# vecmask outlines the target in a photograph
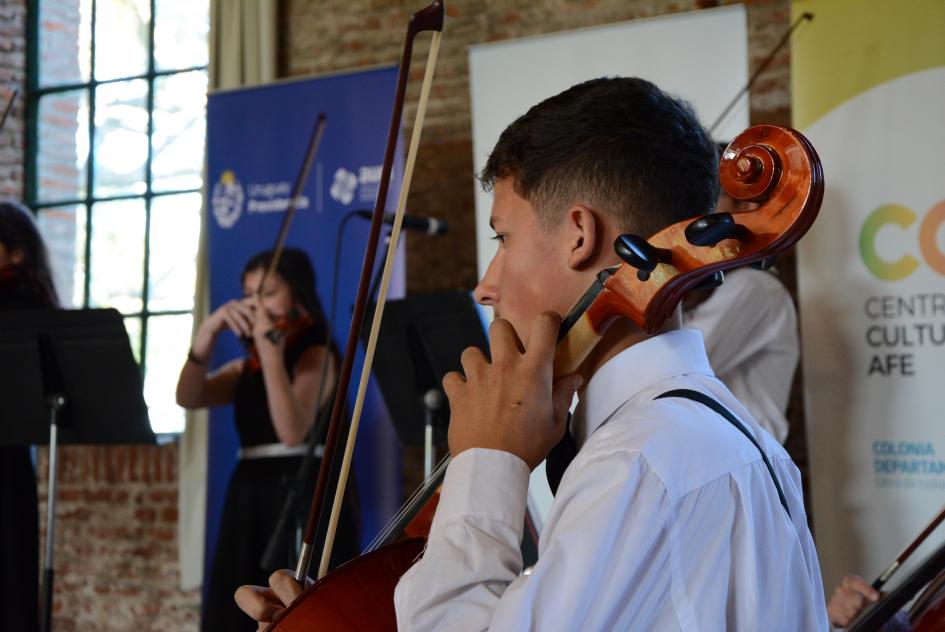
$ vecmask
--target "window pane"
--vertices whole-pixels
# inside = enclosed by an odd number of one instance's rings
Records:
[[[157,70],[171,70],[206,65],[209,57],[208,39],[209,21],[209,0],[156,0],[155,11],[155,66]]]
[[[145,169],[148,148],[147,133],[147,80],[135,80],[99,86],[96,91],[94,178],[94,196],[99,197],[127,194],[139,194],[145,191]]]
[[[78,308],[83,306],[83,300],[85,269],[86,214],[84,205],[76,205],[41,209],[38,213],[38,226],[48,250],[55,285],[60,301],[64,307]]]
[[[199,239],[202,196],[199,192],[187,194],[154,197],[152,202],[150,235],[149,290],[149,311],[172,310],[189,310],[193,308],[196,277],[196,255]]]
[[[40,98],[38,107],[37,172],[37,192],[39,201],[52,201],[83,198],[86,192],[88,157],[88,93],[85,89],[46,95]]]
[[[176,383],[190,344],[192,324],[192,315],[180,315],[151,317],[148,321],[147,352],[147,367],[144,383],[144,395],[148,404],[152,428],[156,433],[181,432],[184,427],[184,410],[175,403]]]
[[[128,335],[131,348],[135,361],[140,364],[141,358],[141,319],[138,317],[128,317],[124,319],[125,327]]]
[[[148,38],[150,14],[150,0],[96,0],[95,48],[95,78],[99,81],[146,74],[148,68]]]
[[[40,27],[39,56],[40,86],[46,86],[87,82],[90,78],[91,0],[42,0],[39,4],[39,13]]]
[[[206,71],[193,71],[155,79],[152,179],[152,190],[160,191],[201,188],[202,184],[202,173],[204,160],[207,78]]]
[[[145,219],[144,200],[138,199],[98,203],[92,206],[92,223],[90,304],[94,307],[113,307],[125,313],[142,311],[142,301]]]

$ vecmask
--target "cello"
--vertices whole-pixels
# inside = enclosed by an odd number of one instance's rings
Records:
[[[736,199],[762,203],[757,209],[740,213],[712,213],[671,225],[647,239],[638,235],[621,235],[614,247],[623,263],[602,271],[590,289],[580,298],[562,322],[554,365],[556,375],[570,374],[580,365],[614,321],[627,317],[646,333],[655,333],[673,312],[686,291],[700,285],[717,283],[723,270],[745,265],[760,264],[791,247],[811,227],[822,202],[824,181],[820,162],[808,141],[794,130],[771,126],[756,126],[736,138],[723,153],[720,166],[722,185]],[[427,483],[370,552],[321,577],[301,594],[268,629],[288,631],[316,629],[396,629],[392,593],[400,577],[423,551],[422,518],[410,519],[419,508],[429,517],[434,500],[425,501],[438,484],[435,478]],[[409,537],[397,540],[404,524]],[[446,468],[444,461],[435,473],[441,477]]]

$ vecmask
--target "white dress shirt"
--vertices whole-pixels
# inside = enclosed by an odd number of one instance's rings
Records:
[[[789,428],[785,414],[793,378],[799,360],[799,340],[796,311],[792,300],[784,285],[771,273],[745,267],[727,273],[723,284],[705,301],[684,315],[684,326],[702,330],[709,362],[716,375],[748,410],[757,422],[783,443],[787,436]]]
[[[539,541],[539,561],[523,576],[520,551],[529,471],[522,459],[501,450],[471,449],[457,456],[448,468],[425,554],[402,578],[394,595],[399,630],[606,631],[630,630],[661,631],[687,630],[808,631],[829,629],[819,565],[805,516],[799,472],[781,446],[758,426],[709,368],[699,331],[681,330],[656,336],[626,349],[603,366],[589,382],[571,423],[580,451],[565,473]],[[790,517],[779,502],[777,492],[757,448],[729,422],[703,405],[686,399],[653,399],[662,393],[682,387],[707,393],[740,418],[768,455],[788,502]]]

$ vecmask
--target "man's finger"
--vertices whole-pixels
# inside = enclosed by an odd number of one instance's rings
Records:
[[[843,578],[842,585],[849,590],[854,591],[864,596],[871,601],[875,601],[879,599],[880,595],[866,580],[859,576],[855,575],[848,575]]]
[[[561,318],[553,312],[543,312],[532,322],[526,356],[536,362],[541,363],[549,363],[553,360]]]
[[[303,589],[301,585],[297,582],[289,571],[285,570],[280,570],[275,572],[270,576],[269,581],[270,587],[281,602],[287,606],[291,603],[302,593]]]
[[[463,352],[461,356],[461,363],[464,371],[467,377],[473,377],[479,374],[481,368],[489,363],[482,351],[476,347],[467,347]]]
[[[497,319],[492,322],[489,331],[489,336],[490,350],[493,363],[499,363],[524,353],[524,347],[513,327],[509,321],[502,319]]]
[[[443,379],[442,382],[443,389],[448,399],[452,401],[458,394],[460,389],[465,383],[465,379],[460,372],[453,371],[446,374]]]
[[[276,596],[270,589],[257,586],[244,585],[237,589],[234,598],[239,608],[254,620],[260,622],[271,622],[284,608]]]

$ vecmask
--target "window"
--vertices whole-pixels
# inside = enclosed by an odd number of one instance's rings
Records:
[[[57,288],[64,304],[71,307],[113,307],[122,312],[136,359],[140,362],[153,430],[158,433],[179,432],[183,427],[183,411],[173,402],[176,378],[190,340],[203,179],[208,50],[209,0],[38,0],[30,5],[28,74],[29,82],[26,202],[36,210],[38,222],[49,247]]]

